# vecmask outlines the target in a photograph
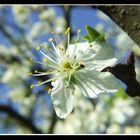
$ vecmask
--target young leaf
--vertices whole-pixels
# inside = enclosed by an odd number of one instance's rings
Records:
[[[103,35],[99,35],[101,36],[96,37],[94,41],[100,42],[104,42],[105,40],[105,36]]]
[[[88,40],[86,41],[92,42],[92,41],[88,35],[86,35],[82,37],[84,38],[82,39]]]
[[[94,41],[99,35],[100,37],[100,33],[99,33],[94,29],[90,26],[88,25],[86,25],[86,29],[88,33],[89,38],[90,36],[91,41]]]

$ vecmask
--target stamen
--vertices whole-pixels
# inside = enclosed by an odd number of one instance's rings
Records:
[[[48,90],[48,94],[51,94],[52,90],[50,87]]]
[[[78,29],[77,32],[78,36],[77,34],[77,39],[74,41],[77,43],[79,39],[80,35],[81,29]]]
[[[31,77],[33,74],[32,72],[29,72],[28,75],[29,76]]]
[[[67,36],[70,31],[70,28],[69,26],[65,32],[65,36],[66,34]]]
[[[52,68],[57,69],[57,67],[53,65],[48,64],[38,61],[35,60],[33,61],[39,64],[47,66]]]
[[[55,49],[55,52],[58,57],[61,63],[62,60],[59,55],[58,51],[55,46],[53,42],[50,43],[52,44],[54,51]]]
[[[33,84],[31,85],[30,86],[31,89],[34,88],[35,85]]]
[[[50,79],[49,79],[36,85],[33,86],[36,87],[44,84],[52,81],[54,79],[52,78]]]
[[[40,76],[49,75],[51,73],[41,73],[37,74],[33,74],[33,76]]]
[[[49,40],[47,41],[52,42],[53,40],[53,38],[49,38]]]
[[[39,45],[37,48],[36,46],[36,50],[40,50],[40,49]]]
[[[40,51],[42,54],[43,55],[47,58],[52,62],[57,65],[58,65],[58,63],[45,54],[44,55],[44,51],[43,53],[40,49]]]
[[[68,87],[71,79],[71,72],[68,77],[68,79],[66,87]]]
[[[38,73],[37,69],[36,71],[35,69],[35,73]]]
[[[55,71],[48,71],[50,72],[46,71],[48,72],[38,72],[38,74],[34,74],[31,76],[41,76],[54,74],[57,72]]]
[[[42,82],[43,81],[38,81],[38,84],[41,84]]]
[[[43,62],[46,63],[48,63],[48,59],[47,58],[43,58]]]
[[[55,33],[52,31],[51,33],[54,35]]]
[[[58,46],[58,50],[59,49],[63,51],[65,49],[61,46]]]
[[[60,38],[58,40],[58,36],[56,36],[54,32],[50,32],[53,34],[54,38],[55,41],[57,45],[61,43],[58,43],[61,41],[59,40]]]
[[[48,65],[39,61],[34,60],[34,62],[39,63],[37,64],[46,65],[44,66]]]
[[[65,33],[66,36],[67,34],[67,47],[65,48],[68,48],[70,41],[70,27],[68,27]],[[69,54],[69,49],[67,49],[66,54]]]

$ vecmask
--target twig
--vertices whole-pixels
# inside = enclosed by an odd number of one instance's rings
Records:
[[[119,64],[113,67],[108,67],[102,70],[102,72],[108,71],[112,73],[114,75],[119,79],[124,82],[127,86],[126,92],[129,96],[134,97],[138,96],[139,98],[140,96],[140,84],[136,79],[136,75],[134,63],[135,63],[134,53],[132,52],[131,52],[127,60],[124,64]]]
[[[17,120],[23,125],[31,129],[33,133],[38,134],[43,134],[43,132],[36,127],[33,123],[32,120],[29,119],[23,116],[17,112],[11,107],[6,105],[0,105],[0,112],[3,112],[7,113],[12,117]]]

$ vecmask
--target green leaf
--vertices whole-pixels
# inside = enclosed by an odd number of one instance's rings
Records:
[[[105,40],[105,36],[103,35],[99,35],[101,36],[96,37],[94,41],[100,42],[104,42]]]
[[[100,33],[99,33],[94,29],[90,26],[88,25],[86,25],[86,28],[88,35],[89,36],[91,41],[94,41],[99,35],[100,37]]]
[[[88,35],[84,35],[86,36],[83,36],[83,40],[84,39],[88,41],[91,42],[91,40],[89,36]]]

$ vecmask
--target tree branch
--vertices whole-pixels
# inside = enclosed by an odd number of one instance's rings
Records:
[[[128,34],[140,47],[140,6],[96,6],[96,7],[97,8],[104,12],[106,14],[118,25],[127,33],[128,33]],[[95,8],[95,6],[93,7],[94,8]]]
[[[20,122],[20,124],[25,126],[31,129],[33,133],[38,134],[42,134],[43,132],[36,127],[31,120],[23,116],[14,110],[12,107],[4,105],[0,105],[0,112],[4,112],[11,116],[12,117]]]
[[[140,96],[140,84],[136,79],[136,75],[134,63],[135,63],[134,53],[132,52],[131,52],[127,60],[124,64],[117,64],[116,66],[112,67],[108,67],[102,70],[102,72],[108,71],[112,73],[114,75],[119,79],[124,82],[127,86],[126,92],[129,96],[134,97],[138,96],[139,98]]]
[[[135,42],[136,43],[140,46],[140,10],[140,6],[92,6],[92,8],[97,8],[102,11],[107,15],[129,35]],[[108,67],[102,70],[102,72],[108,71],[110,72],[127,85],[126,93],[130,96],[132,97],[136,97],[136,96],[140,97],[140,92],[139,94],[140,88],[140,84],[136,79],[136,75],[134,63],[135,63],[134,53],[132,52],[131,52],[126,62],[122,64],[119,64],[113,67]]]

